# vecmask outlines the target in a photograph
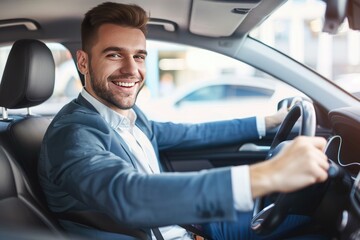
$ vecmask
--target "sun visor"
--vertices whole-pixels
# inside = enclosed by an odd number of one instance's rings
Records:
[[[236,1],[232,0],[194,0],[191,13],[190,24],[190,32],[199,35],[217,37],[229,36],[233,34],[233,33],[243,21],[251,10],[257,6],[262,0],[246,0],[242,1],[240,0]]]

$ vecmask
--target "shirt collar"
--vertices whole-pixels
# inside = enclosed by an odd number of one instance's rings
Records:
[[[129,112],[129,117],[126,117],[116,112],[105,105],[99,101],[87,92],[85,88],[83,88],[81,92],[81,95],[91,104],[92,104],[106,122],[108,122],[113,129],[131,129],[134,127],[135,123],[137,117],[135,111],[131,108]]]

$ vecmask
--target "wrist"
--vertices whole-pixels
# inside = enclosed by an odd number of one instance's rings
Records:
[[[267,130],[273,127],[274,125],[273,121],[271,116],[266,116],[265,119],[265,126],[266,130]]]
[[[270,162],[268,161],[260,163],[251,165],[250,165],[249,169],[250,177],[250,183],[252,195],[253,198],[261,197],[262,196],[267,195],[275,191],[275,180],[274,177],[276,176],[271,173],[273,171],[269,171],[271,167],[268,163]]]
[[[265,123],[266,129],[270,129],[278,126],[285,118],[288,113],[287,109],[286,108],[282,108],[277,112],[275,114],[271,115],[265,117]]]

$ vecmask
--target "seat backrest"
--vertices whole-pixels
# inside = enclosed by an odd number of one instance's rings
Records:
[[[0,220],[0,226],[7,221],[13,225],[19,224],[18,227],[45,228],[57,234],[62,231],[56,220],[47,209],[44,196],[39,184],[37,172],[37,165],[42,141],[46,130],[51,121],[49,118],[28,114],[8,117],[7,109],[29,108],[40,104],[47,100],[53,93],[55,78],[55,63],[51,52],[47,46],[41,41],[30,39],[16,41],[13,45],[8,57],[0,86],[0,106],[3,107],[3,117],[0,121]]]
[[[33,199],[32,195],[29,191],[29,183],[24,176],[25,176],[18,164],[4,148],[0,145],[0,224],[1,230],[5,229],[12,231],[41,232],[58,237],[64,236],[63,232],[56,221],[46,210]]]

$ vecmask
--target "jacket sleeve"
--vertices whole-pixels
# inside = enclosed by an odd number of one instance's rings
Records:
[[[259,137],[256,125],[256,117],[249,117],[249,118],[221,121],[196,124],[182,124],[167,122],[164,123],[160,122],[151,122],[153,131],[156,138],[159,150],[162,150],[172,148],[178,148],[200,146],[210,146],[220,144],[234,143],[249,140],[255,139]]]
[[[125,153],[114,155],[116,151],[121,152],[122,146],[114,145],[118,136],[100,117],[85,113],[77,113],[57,119],[52,124],[46,134],[41,155],[39,170],[42,182],[57,189],[53,192],[45,187],[47,198],[59,201],[63,198],[68,200],[61,203],[63,211],[88,209],[103,212],[111,216],[120,223],[137,227],[145,227],[160,226],[172,224],[199,223],[212,221],[235,220],[235,214],[231,185],[231,172],[229,168],[224,168],[193,173],[168,173],[153,175],[138,173]],[[64,195],[59,198],[59,190]]]

